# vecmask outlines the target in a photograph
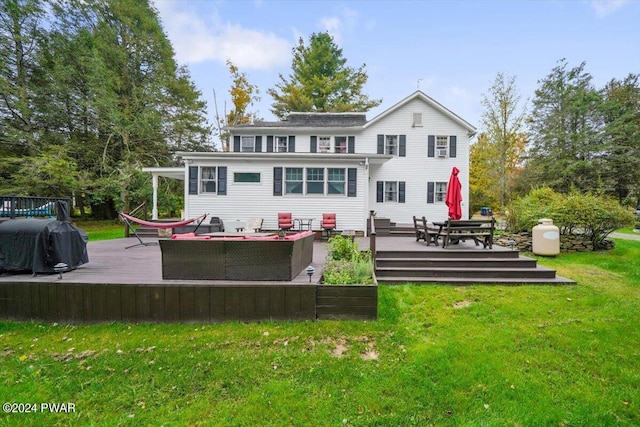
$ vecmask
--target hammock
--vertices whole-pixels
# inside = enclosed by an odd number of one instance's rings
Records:
[[[184,220],[182,221],[169,223],[165,222],[164,223],[147,221],[123,213],[119,213],[120,218],[126,223],[129,228],[133,232],[139,243],[124,248],[127,249],[137,246],[141,246],[157,245],[157,242],[143,242],[138,234],[131,224],[133,223],[150,228],[165,229],[174,228],[183,226],[199,220],[196,230],[207,217],[206,213],[198,217]]]

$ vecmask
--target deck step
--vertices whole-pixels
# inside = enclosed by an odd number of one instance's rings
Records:
[[[481,278],[497,279],[500,278],[556,278],[555,270],[547,269],[543,267],[531,268],[486,268],[482,267],[470,268],[460,268],[456,267],[450,268],[420,268],[398,267],[378,267],[376,270],[376,275],[379,280],[384,280],[385,277],[392,277],[397,276],[417,278],[432,277],[438,278],[447,277],[470,278],[474,279]]]
[[[403,258],[426,259],[481,259],[491,258],[510,259],[517,259],[521,256],[518,250],[495,250],[483,249],[481,245],[478,250],[470,249],[463,250],[449,249],[442,249],[438,247],[431,246],[425,247],[420,250],[409,251],[403,250],[377,250],[377,259]]]
[[[382,258],[378,257],[376,261],[378,268],[388,267],[407,268],[466,268],[476,266],[484,268],[493,268],[497,269],[508,268],[536,268],[537,260],[525,257],[513,258],[417,258]]]
[[[383,285],[423,284],[447,284],[460,285],[483,284],[508,285],[546,284],[553,285],[561,285],[576,284],[571,280],[557,276],[553,278],[475,278],[443,277],[431,278],[425,277],[417,278],[413,277],[395,276],[390,277],[382,277],[378,278],[378,284]]]

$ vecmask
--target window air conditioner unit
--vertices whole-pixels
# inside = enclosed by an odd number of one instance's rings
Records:
[[[446,149],[437,149],[436,151],[437,157],[441,158],[445,158],[446,157],[447,151]]]

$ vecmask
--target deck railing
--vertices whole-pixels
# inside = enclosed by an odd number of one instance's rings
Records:
[[[55,201],[63,201],[67,202],[68,206],[71,206],[71,198],[40,197],[20,196],[0,196],[0,217],[14,219],[18,217],[55,217],[57,212],[55,206]]]
[[[370,239],[369,245],[373,264],[374,272],[376,267],[376,239],[375,220],[374,222],[375,216],[375,212],[370,210],[370,215],[369,219],[370,225],[369,239]]]

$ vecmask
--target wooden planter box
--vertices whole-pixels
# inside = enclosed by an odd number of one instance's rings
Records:
[[[316,289],[316,315],[317,319],[322,320],[334,319],[335,320],[377,320],[378,285],[318,285]]]

